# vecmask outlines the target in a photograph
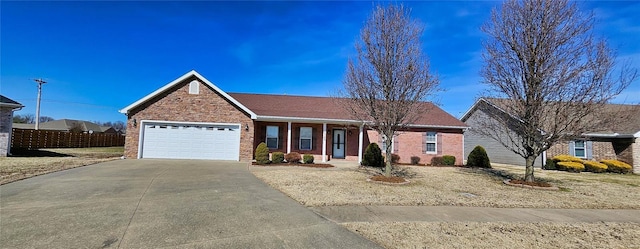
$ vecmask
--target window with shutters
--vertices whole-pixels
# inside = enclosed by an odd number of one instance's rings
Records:
[[[425,152],[430,154],[434,154],[437,153],[437,133],[435,132],[426,132],[425,147]]]
[[[313,131],[311,127],[301,127],[300,130],[300,137],[299,146],[300,150],[311,150],[312,148],[312,131]]]
[[[189,87],[189,94],[199,94],[199,82],[194,80],[195,81],[190,82]]]
[[[583,140],[577,140],[575,141],[574,142],[574,155],[577,157],[582,158],[586,158],[586,152],[585,141]]]
[[[267,126],[266,129],[266,143],[268,148],[273,149],[278,149],[278,140],[279,130],[278,126]]]

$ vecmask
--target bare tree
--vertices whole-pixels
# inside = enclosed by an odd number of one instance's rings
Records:
[[[24,115],[17,114],[19,115],[14,115],[13,119],[13,123],[24,123],[31,124],[35,123],[35,116],[32,114],[22,114]],[[45,116],[40,116],[40,122],[47,122],[55,120],[51,117]]]
[[[392,167],[391,163],[392,141],[397,132],[420,117],[426,110],[419,110],[420,103],[436,91],[439,83],[438,78],[430,73],[428,60],[422,51],[421,38],[424,28],[419,22],[410,18],[410,10],[403,6],[390,5],[386,7],[377,6],[362,28],[359,39],[356,43],[357,58],[349,60],[344,81],[344,91],[340,94],[346,100],[343,104],[356,119],[368,122],[371,127],[382,134],[386,148],[386,162],[385,175],[390,176]]]
[[[610,124],[610,119],[605,117],[602,111],[605,105],[627,87],[636,77],[637,71],[625,65],[618,66],[615,61],[616,55],[603,39],[596,39],[592,33],[594,20],[593,13],[582,13],[575,3],[564,0],[507,0],[500,9],[492,11],[491,19],[481,28],[489,37],[483,44],[484,49],[483,58],[485,63],[481,72],[484,78],[484,82],[489,88],[487,96],[499,98],[496,106],[509,115],[499,112],[487,112],[491,117],[481,124],[482,128],[475,131],[494,139],[526,160],[525,181],[534,181],[534,161],[543,152],[559,141],[574,138],[587,131],[603,128]]]

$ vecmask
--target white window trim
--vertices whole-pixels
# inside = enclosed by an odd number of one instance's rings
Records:
[[[425,153],[428,154],[437,154],[438,148],[437,149],[438,143],[437,132],[425,132],[427,133],[425,141]],[[434,145],[434,151],[429,151],[427,145],[433,143]],[[429,134],[432,133],[434,134],[434,139],[433,141],[429,141]]]
[[[300,131],[299,148],[301,150],[312,150],[313,147],[312,142],[313,144],[313,128],[311,127],[300,127]],[[311,131],[311,136],[307,138],[303,138],[302,135],[302,130],[304,129],[310,129]],[[310,143],[309,144],[310,148],[308,149],[303,149],[301,145],[302,145],[302,140],[304,139],[309,139]]]
[[[574,156],[579,158],[586,159],[587,157],[587,150],[586,141],[584,140],[574,140],[573,150],[573,154]],[[578,149],[581,149],[583,152],[583,156],[577,156],[576,150]],[[582,147],[578,147],[576,142],[582,142]]]
[[[277,126],[266,126],[265,143],[266,143],[268,148],[271,149],[278,149],[279,147],[279,127]],[[276,129],[276,137],[275,135],[276,143],[276,147],[274,148],[272,147],[268,147],[268,139],[270,138],[268,133],[269,127],[275,127]],[[275,137],[270,137],[273,138]]]
[[[199,90],[200,82],[199,82],[195,80],[193,81],[191,81],[189,85],[189,94],[199,94]]]

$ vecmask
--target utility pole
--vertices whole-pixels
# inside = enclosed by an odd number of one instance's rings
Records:
[[[39,128],[40,109],[41,95],[42,84],[48,83],[47,82],[41,79],[34,79],[35,82],[38,83],[38,94],[37,98],[36,111],[35,130],[38,130]]]

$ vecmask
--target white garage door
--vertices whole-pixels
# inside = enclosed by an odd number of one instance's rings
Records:
[[[231,160],[239,160],[240,136],[240,126],[233,124],[184,124],[162,123],[145,123],[143,131],[141,157],[146,158],[196,159]]]

